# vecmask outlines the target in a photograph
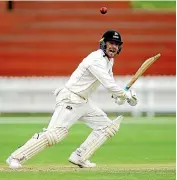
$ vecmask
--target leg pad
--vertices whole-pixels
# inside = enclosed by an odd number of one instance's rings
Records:
[[[30,159],[32,157],[39,152],[46,148],[46,147],[54,145],[61,141],[65,137],[66,137],[68,133],[68,129],[63,127],[59,127],[57,128],[44,130],[46,131],[39,133],[37,133],[21,147],[16,150],[16,151],[12,153],[12,157],[19,160],[22,163],[26,160]]]
[[[105,128],[92,131],[91,133],[81,146],[76,151],[77,154],[81,157],[81,161],[85,161],[88,160],[95,151],[109,138],[115,135],[116,133],[119,129],[121,121],[123,118],[123,116],[120,116],[114,120],[113,121],[111,125]]]

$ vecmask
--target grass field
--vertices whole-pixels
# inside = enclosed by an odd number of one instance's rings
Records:
[[[173,1],[167,1],[169,0],[163,1],[154,1],[150,0],[152,1],[131,1],[132,7],[145,9],[154,10],[174,10],[175,12],[176,8],[176,2],[175,0]]]
[[[118,134],[107,142],[96,152],[91,160],[97,163],[97,168],[93,169],[81,169],[70,164],[67,160],[71,152],[75,150],[79,145],[87,136],[91,130],[84,125],[79,123],[72,127],[69,135],[65,140],[53,147],[47,149],[30,160],[19,170],[10,170],[5,163],[5,160],[13,150],[22,144],[36,132],[39,132],[42,128],[47,126],[48,117],[1,117],[0,120],[0,170],[0,180],[16,180],[20,179],[27,180],[56,180],[60,179],[65,180],[84,180],[82,179],[91,180],[175,180],[176,163],[175,165],[176,157],[176,144],[175,146],[176,138],[175,132],[176,130],[176,122],[175,117],[157,117],[152,120],[147,120],[143,118],[136,120],[132,118],[128,117],[122,122],[120,130]]]

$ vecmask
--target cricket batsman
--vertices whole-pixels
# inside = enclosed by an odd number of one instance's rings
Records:
[[[114,63],[114,59],[121,51],[123,44],[120,33],[114,30],[108,30],[103,35],[100,41],[100,48],[97,50],[89,54],[79,65],[63,88],[59,88],[55,90],[56,100],[56,105],[55,110],[47,128],[41,132],[35,134],[22,146],[13,152],[6,161],[10,168],[20,168],[23,163],[47,147],[52,146],[60,142],[68,135],[70,127],[79,120],[88,125],[92,130],[92,131],[85,141],[70,155],[69,160],[72,163],[82,168],[89,168],[94,167],[97,165],[89,161],[90,158],[97,149],[108,139],[114,136],[118,132],[121,120],[122,120],[123,116],[119,116],[113,120],[109,119],[107,115],[98,107],[93,103],[89,97],[92,92],[101,84],[111,93],[111,97],[115,99],[115,103],[121,105],[127,102],[132,106],[137,105],[137,98],[135,92],[131,91],[125,91],[124,88],[119,87],[113,76],[112,68]]]

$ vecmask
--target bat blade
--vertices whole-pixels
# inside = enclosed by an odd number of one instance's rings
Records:
[[[155,62],[161,55],[162,54],[158,54],[146,60],[145,61],[140,67],[130,81],[125,88],[125,90],[131,89],[130,88],[141,75]]]

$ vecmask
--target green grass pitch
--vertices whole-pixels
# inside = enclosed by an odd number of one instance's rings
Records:
[[[10,170],[5,163],[5,161],[9,154],[28,139],[36,132],[40,132],[42,128],[47,126],[48,117],[0,117],[0,180],[62,180],[141,180],[175,180],[176,163],[176,124],[175,117],[157,117],[150,120],[143,118],[136,120],[130,117],[126,117],[122,122],[120,130],[115,137],[108,140],[94,155],[91,160],[97,163],[97,168],[91,169],[81,169],[69,163],[67,160],[71,152],[75,150],[83,141],[91,131],[86,125],[79,123],[75,124],[71,129],[68,137],[60,143],[55,146],[48,148],[30,160],[19,170]]]
[[[147,9],[152,10],[169,10],[167,11],[171,10],[175,11],[176,9],[176,1],[174,0],[165,0],[161,1],[163,0],[159,0],[157,1],[131,1],[131,3],[132,7],[137,8]]]

